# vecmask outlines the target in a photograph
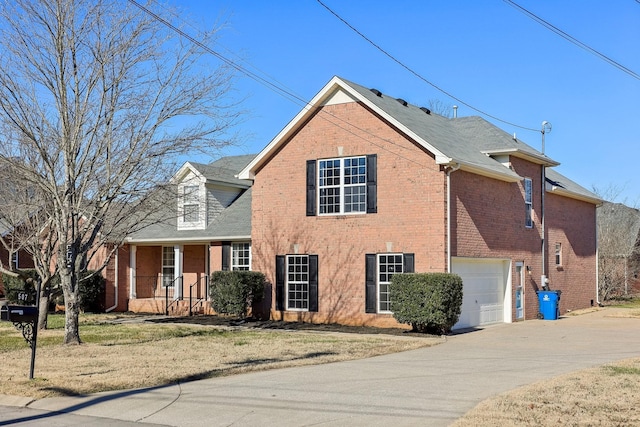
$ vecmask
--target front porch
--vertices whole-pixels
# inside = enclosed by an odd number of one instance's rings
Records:
[[[181,316],[200,314],[210,314],[211,310],[208,301],[209,276],[205,275],[200,276],[195,282],[184,285],[184,275],[170,281],[161,275],[156,277],[142,276],[136,276],[137,298],[129,299],[128,310],[135,313],[148,313]]]

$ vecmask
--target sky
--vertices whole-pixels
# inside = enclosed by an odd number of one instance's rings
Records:
[[[402,64],[396,62],[333,15],[316,0],[279,1],[219,0],[166,0],[181,12],[171,17],[158,3],[150,7],[197,38],[198,32],[219,27],[218,40],[210,48],[268,81],[267,85],[238,72],[234,86],[235,96],[242,100],[241,108],[247,112],[236,130],[241,138],[239,144],[224,151],[225,155],[259,153],[302,108],[335,74],[344,78],[422,107],[434,101],[449,106],[458,105],[458,117],[479,115],[540,151],[542,121],[550,122],[553,129],[545,134],[545,154],[561,163],[556,170],[585,187],[617,196],[615,201],[640,206],[640,12],[640,0],[513,0],[519,5],[580,42],[632,71],[627,73],[544,27],[504,0],[341,1],[321,0],[324,4]],[[274,85],[296,96],[283,96]],[[486,117],[469,106],[504,121]]]

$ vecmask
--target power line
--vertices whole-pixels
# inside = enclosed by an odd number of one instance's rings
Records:
[[[539,132],[539,129],[530,128],[513,123],[502,119],[477,108],[457,97],[428,80],[420,74],[405,64],[373,41],[343,18],[320,0],[317,0],[318,3],[353,31],[381,52],[409,72],[421,80],[447,96],[475,111],[482,115],[511,126],[530,131]]]
[[[260,76],[221,54],[188,34],[169,22],[146,7],[138,3],[134,0],[127,0],[132,4],[151,17],[194,44],[222,61],[228,65],[284,97],[308,110],[312,109],[314,106],[290,90],[277,85]],[[344,126],[331,120],[326,117],[321,117],[357,137],[367,141],[372,144],[384,150],[394,154],[410,162],[425,166],[413,159],[391,151],[387,147],[377,144],[370,140],[366,140],[363,136],[358,134],[345,126],[354,128],[372,137],[403,149],[407,149],[393,141],[383,138],[367,130],[351,124],[346,120],[331,113],[325,110],[319,110],[325,115],[344,123]]]
[[[577,46],[593,54],[613,66],[633,77],[640,80],[640,75],[609,57],[580,41],[558,28],[511,0],[502,0],[551,31]],[[639,3],[640,3],[640,0],[635,0]]]

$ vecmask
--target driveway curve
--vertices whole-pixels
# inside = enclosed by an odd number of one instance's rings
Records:
[[[48,398],[29,403],[28,408],[42,412],[52,411],[131,422],[176,426],[374,426],[379,425],[410,426],[415,425],[446,426],[482,401],[493,395],[553,376],[613,361],[640,356],[639,319],[616,317],[613,308],[596,312],[561,318],[555,321],[534,320],[513,324],[504,324],[447,337],[447,342],[433,347],[361,360],[259,372],[146,389],[104,393],[82,397]]]

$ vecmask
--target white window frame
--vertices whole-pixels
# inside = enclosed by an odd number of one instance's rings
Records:
[[[231,270],[234,271],[244,270],[247,271],[251,270],[251,266],[252,256],[251,246],[250,242],[236,242],[231,244]]]
[[[367,214],[367,156],[352,156],[339,158],[321,159],[317,161],[317,199],[318,215],[336,215]],[[327,176],[326,171],[339,171],[339,176],[335,183],[336,178],[334,174]],[[328,198],[339,199],[331,203],[326,202]],[[356,165],[348,164],[354,161],[358,161]],[[353,184],[352,177],[356,178],[357,182]],[[328,163],[334,163],[334,166],[329,166]],[[346,194],[354,191],[358,193]],[[335,194],[326,194],[326,192]],[[333,181],[328,183],[325,181]],[[354,203],[353,199],[357,199]]]
[[[183,223],[188,224],[198,223],[200,220],[200,189],[198,185],[183,185]]]
[[[11,262],[14,269],[19,269],[19,256],[18,251],[14,251],[12,254],[12,257]]]
[[[556,242],[555,245],[555,263],[556,267],[561,267],[562,265],[562,245],[560,242]]]
[[[378,301],[377,308],[378,313],[392,313],[391,306],[391,302],[389,296],[389,286],[391,282],[391,277],[395,274],[402,274],[404,271],[404,253],[381,253],[376,255],[376,280]],[[387,258],[390,257],[394,257],[393,261],[390,263]],[[388,271],[389,266],[394,268],[393,272]],[[397,271],[398,264],[400,271]],[[383,271],[383,266],[386,271]]]
[[[162,246],[162,273],[161,275],[162,287],[172,287],[175,279],[175,250],[174,246]]]
[[[532,180],[529,178],[524,178],[524,189],[525,211],[525,228],[533,228],[533,191]]]
[[[309,305],[310,301],[309,296],[310,291],[309,274],[309,255],[287,255],[285,266],[285,297],[286,311],[309,311]],[[296,298],[290,298],[292,293],[301,295]],[[293,306],[291,302],[297,302]],[[294,287],[298,288],[292,289]]]

